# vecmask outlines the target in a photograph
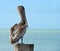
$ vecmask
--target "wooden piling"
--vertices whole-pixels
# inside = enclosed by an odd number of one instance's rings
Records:
[[[34,44],[16,44],[14,48],[14,51],[34,51]]]

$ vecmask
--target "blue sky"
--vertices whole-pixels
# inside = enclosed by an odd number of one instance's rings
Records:
[[[0,28],[9,28],[15,24],[15,23],[19,23],[20,21],[20,16],[18,15],[17,6],[21,5],[25,6],[26,15],[28,22],[29,28],[34,28],[47,29],[60,29],[60,0],[1,0],[0,3]]]

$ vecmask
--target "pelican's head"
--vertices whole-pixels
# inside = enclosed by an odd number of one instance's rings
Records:
[[[21,16],[23,16],[25,13],[24,14],[25,10],[24,6],[18,6],[18,11]]]

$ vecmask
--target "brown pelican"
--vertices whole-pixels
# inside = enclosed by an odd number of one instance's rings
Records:
[[[10,33],[10,40],[11,44],[17,43],[19,40],[20,39],[21,39],[21,43],[23,43],[23,37],[26,32],[26,30],[28,26],[25,14],[25,8],[22,6],[18,6],[18,10],[20,15],[21,15],[21,22],[19,24],[15,24],[12,28],[11,26]]]

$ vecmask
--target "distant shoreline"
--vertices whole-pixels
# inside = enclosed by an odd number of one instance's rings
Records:
[[[28,34],[36,32],[34,33],[47,33],[45,34],[50,33],[55,33],[60,34],[60,29],[27,29],[27,32]],[[5,32],[9,33],[10,31],[10,30],[6,28],[7,29],[3,28],[5,29],[0,29],[0,33]]]

